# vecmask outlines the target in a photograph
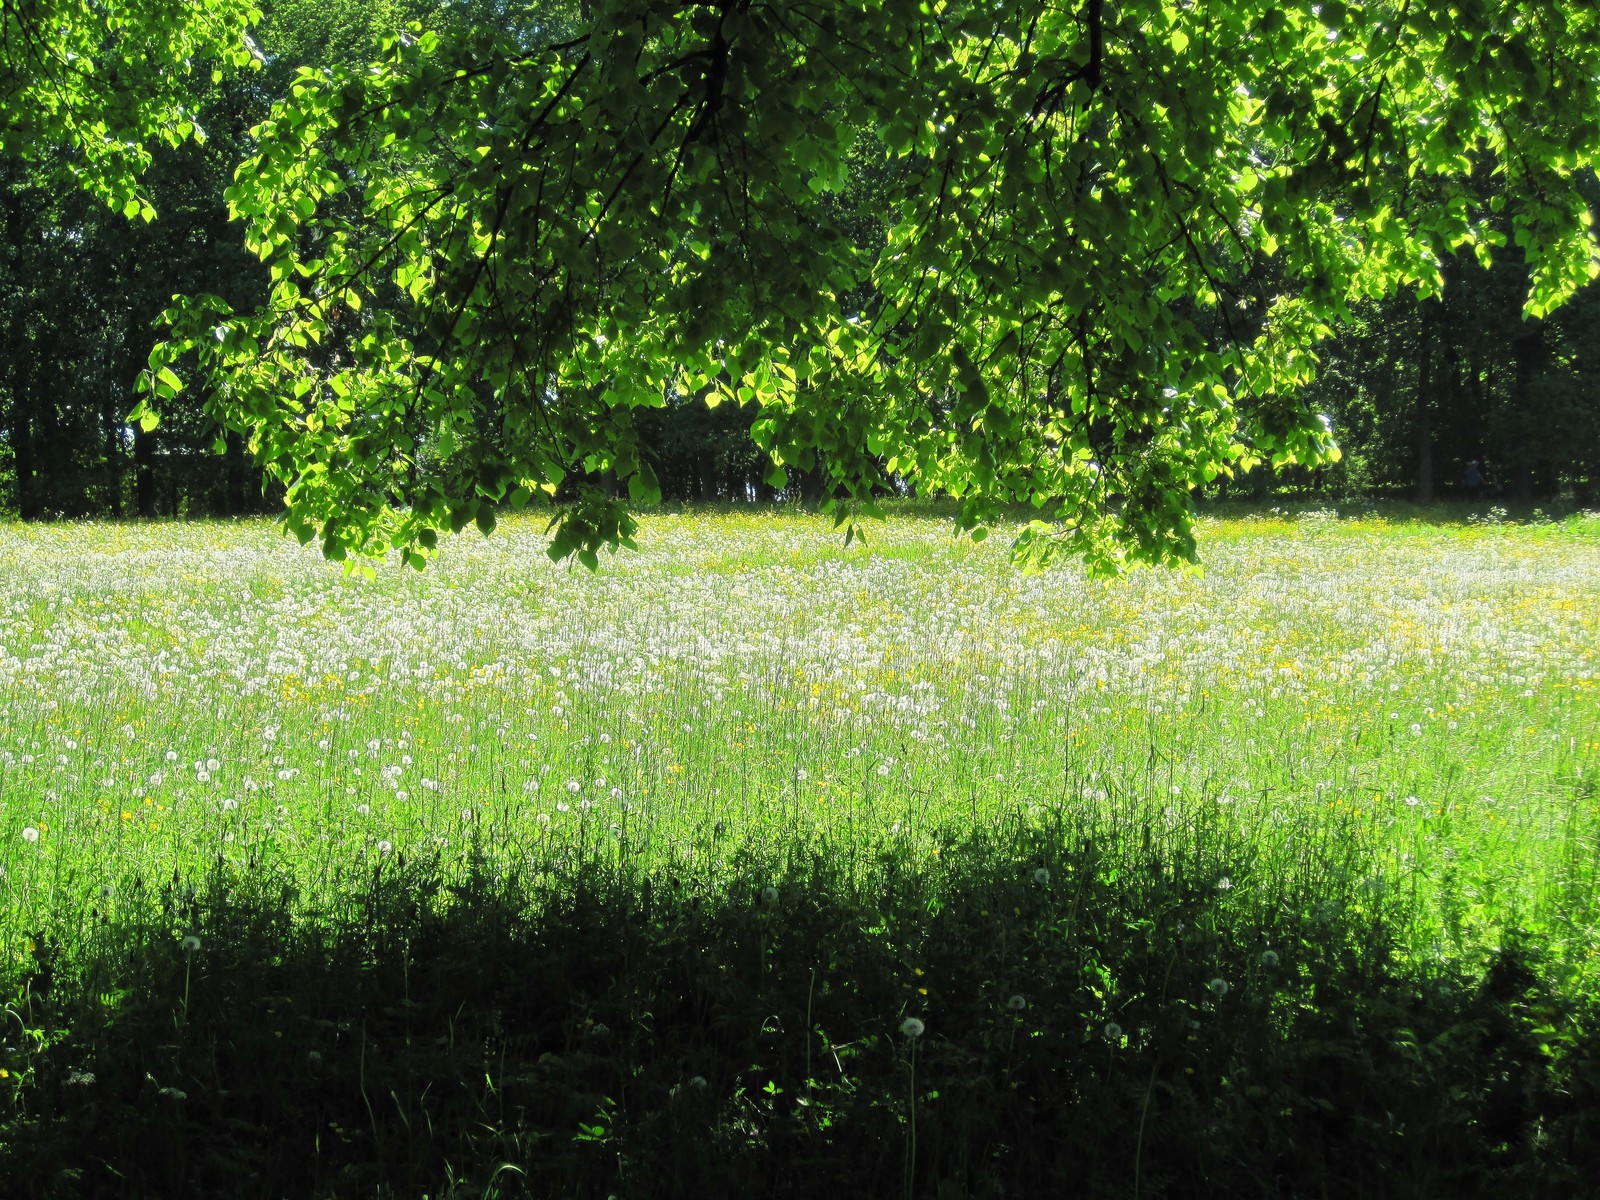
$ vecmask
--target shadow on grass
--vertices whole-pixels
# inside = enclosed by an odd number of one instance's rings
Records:
[[[714,871],[634,873],[616,861],[509,878],[391,860],[347,883],[339,902],[311,912],[286,879],[224,871],[119,897],[69,947],[45,938],[4,990],[6,1079],[0,1082],[0,1188],[12,1196],[169,1196],[1128,1197],[1580,1195],[1600,1162],[1600,1014],[1592,1000],[1554,995],[1530,951],[1506,948],[1477,970],[1404,966],[1393,908],[1338,872],[1257,878],[1246,859],[1165,858],[1044,833],[951,839],[918,864],[888,848],[844,859],[817,846],[779,861],[737,855]]]

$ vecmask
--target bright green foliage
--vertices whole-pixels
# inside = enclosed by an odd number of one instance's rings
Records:
[[[1511,225],[1534,267],[1528,313],[1543,314],[1600,271],[1577,181],[1600,149],[1600,19],[1585,6],[1467,0],[1455,5],[1228,0],[1202,5],[1091,0],[1072,8],[942,1],[686,4],[661,0],[603,0],[513,39],[485,27],[401,37],[371,69],[306,72],[266,123],[228,198],[275,283],[266,307],[243,314],[208,296],[180,303],[146,381],[157,395],[179,387],[171,367],[192,351],[212,383],[211,406],[289,486],[289,527],[336,557],[395,549],[419,566],[440,528],[493,527],[495,507],[567,486],[550,553],[593,563],[599,548],[628,542],[634,526],[609,481],[648,501],[659,489],[635,434],[635,411],[684,394],[761,406],[754,430],[781,486],[786,468],[824,469],[841,522],[893,478],[962,498],[961,527],[975,530],[1018,501],[1041,510],[1017,549],[1030,562],[1070,551],[1107,570],[1130,561],[1192,561],[1190,489],[1256,465],[1324,462],[1338,455],[1325,422],[1298,397],[1314,373],[1316,345],[1356,302],[1407,286],[1430,295],[1450,251],[1502,241],[1468,177],[1493,172],[1520,198]],[[862,240],[864,203],[883,234]]]
[[[129,217],[154,218],[154,209],[137,184],[137,176],[149,165],[151,144],[175,145],[205,137],[196,117],[196,71],[255,65],[258,59],[244,32],[261,15],[248,0],[30,0],[8,0],[0,6],[0,152],[46,161],[66,151],[65,169],[92,193]]]

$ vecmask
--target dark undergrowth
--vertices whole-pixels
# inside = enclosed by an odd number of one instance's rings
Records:
[[[766,860],[753,851],[702,871],[591,863],[513,876],[390,860],[317,908],[268,868],[152,883],[111,903],[90,895],[73,935],[43,933],[4,986],[0,1105],[0,1193],[18,1197],[1072,1197],[1575,1197],[1600,1186],[1600,1008],[1525,941],[1479,959],[1416,961],[1400,913],[1325,863],[1297,878],[1253,876],[1247,855],[1178,856],[1104,847],[1062,832],[951,838],[918,865],[889,848],[844,862],[821,846]]]

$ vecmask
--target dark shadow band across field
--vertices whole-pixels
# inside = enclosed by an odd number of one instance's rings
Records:
[[[1517,943],[1474,963],[1408,954],[1402,898],[1362,886],[1356,862],[1253,869],[1246,846],[1193,852],[1056,824],[935,836],[936,855],[797,844],[780,860],[736,849],[715,864],[633,869],[623,854],[547,863],[520,873],[383,858],[309,912],[290,877],[264,865],[145,882],[131,894],[86,897],[76,940],[37,942],[31,962],[5,979],[0,1174],[9,1196],[1017,1197],[1575,1196],[1600,1166],[1600,1012],[1537,947]]]

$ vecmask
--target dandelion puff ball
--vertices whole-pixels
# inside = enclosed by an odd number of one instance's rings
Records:
[[[1034,871],[1033,878],[1035,883],[1041,885],[1048,885],[1052,876],[1047,868],[1041,867]]]
[[[1121,1040],[1124,1032],[1121,1026],[1116,1021],[1106,1022],[1104,1029],[1104,1035],[1109,1041],[1116,1042]]]
[[[1219,977],[1213,979],[1207,984],[1208,989],[1219,999],[1226,996],[1230,990],[1230,986],[1227,981]]]
[[[1008,1009],[1014,1012],[1019,1012],[1023,1010],[1027,1007],[1027,1003],[1026,998],[1019,994],[1015,994],[1010,997],[1007,1003]]]
[[[914,1039],[921,1036],[925,1031],[925,1025],[923,1021],[915,1017],[906,1017],[900,1025],[900,1032],[907,1037]]]
[[[1265,949],[1260,956],[1260,961],[1264,967],[1272,968],[1278,966],[1280,960],[1278,955],[1273,949]]]
[[[29,825],[23,829],[21,835],[24,841],[30,844],[38,843],[40,837],[40,833],[38,829]]]
[[[184,937],[181,944],[182,948],[185,953],[193,953],[199,950],[201,945],[200,939],[196,936],[192,934]]]
[[[770,905],[775,903],[778,899],[778,890],[773,886],[769,885],[763,888],[761,895],[763,902]]]

